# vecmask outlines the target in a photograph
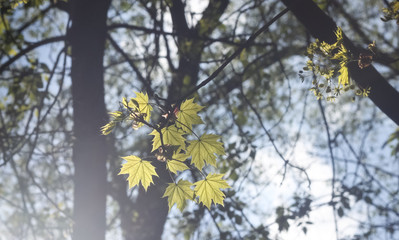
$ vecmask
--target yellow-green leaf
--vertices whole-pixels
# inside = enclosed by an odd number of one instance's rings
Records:
[[[128,102],[126,98],[124,96],[122,99],[122,103],[123,107],[127,109],[129,105],[129,107],[130,107]]]
[[[172,208],[175,203],[180,211],[181,211],[185,208],[187,199],[192,200],[194,200],[194,192],[191,188],[192,184],[188,181],[184,180],[179,180],[178,184],[173,183],[169,183],[167,188],[166,189],[164,194],[163,197],[168,197],[168,200],[169,212],[171,208]]]
[[[135,98],[131,98],[129,102],[127,103],[126,99],[124,98],[122,102],[125,108],[127,108],[126,106],[138,116],[135,117],[139,116],[144,120],[147,122],[149,121],[151,116],[151,112],[153,109],[151,105],[150,106],[149,101],[147,93],[135,92],[136,96]],[[137,122],[137,124],[136,128],[139,128],[144,125],[142,122]],[[136,119],[132,118],[135,120],[138,120]]]
[[[112,132],[116,125],[116,123],[123,121],[125,117],[121,111],[115,111],[113,112],[109,112],[109,113],[111,120],[109,123],[101,127],[101,132],[103,135],[107,135]]]
[[[390,3],[394,6],[392,6],[394,12],[398,12],[399,10],[399,2],[398,1]]]
[[[145,161],[140,158],[136,156],[131,155],[131,156],[122,157],[123,159],[127,161],[127,162],[123,164],[120,172],[118,175],[124,174],[128,174],[129,175],[127,179],[129,183],[129,188],[131,188],[137,185],[141,182],[141,183],[146,191],[148,187],[153,181],[152,177],[154,176],[158,176],[155,170],[155,168],[149,161]]]
[[[175,174],[177,174],[177,171],[183,171],[189,169],[185,163],[184,162],[188,157],[188,155],[187,154],[179,153],[174,153],[171,160],[167,160],[166,165],[168,170]]]
[[[103,135],[107,135],[110,134],[115,127],[116,126],[116,122],[114,121],[110,121],[110,122],[103,126],[102,126],[100,130],[101,130],[101,134]]]
[[[192,156],[192,162],[197,168],[201,170],[206,163],[215,166],[216,164],[216,155],[214,154],[224,155],[225,153],[222,143],[217,141],[220,137],[220,136],[212,134],[204,134],[197,140],[189,141],[190,144],[187,149],[188,154]]]
[[[177,114],[177,119],[176,124],[177,126],[182,128],[185,132],[191,132],[193,123],[194,124],[202,124],[203,122],[199,116],[197,115],[198,111],[202,110],[204,106],[201,106],[195,103],[193,103],[194,98],[192,98],[187,100],[182,103],[179,110]]]
[[[163,144],[166,145],[180,146],[184,149],[185,144],[184,140],[186,139],[182,136],[183,132],[182,132],[173,125],[161,129],[161,131],[163,138]],[[162,144],[160,136],[160,133],[156,130],[155,129],[149,134],[154,136],[153,140],[153,146],[152,151],[153,151],[159,148]]]
[[[204,180],[197,181],[199,182],[194,183],[195,187],[194,192],[195,190],[195,194],[199,197],[199,202],[203,203],[203,205],[210,209],[212,202],[215,204],[219,204],[223,206],[224,205],[223,201],[225,197],[224,193],[219,189],[231,188],[230,187],[225,180],[221,179],[223,176],[223,174],[214,174],[210,173]]]
[[[144,120],[149,121],[151,113],[151,112],[153,109],[151,105],[150,106],[149,101],[147,93],[144,94],[140,92],[135,92],[136,96],[136,98],[132,98],[138,103],[139,107],[139,112],[146,115],[144,118]]]
[[[340,72],[338,79],[338,83],[342,85],[343,86],[349,85],[350,81],[349,83],[349,74],[347,66],[345,64],[341,64],[341,68],[339,70],[339,74]]]

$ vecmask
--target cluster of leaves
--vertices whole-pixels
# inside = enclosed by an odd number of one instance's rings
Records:
[[[21,4],[27,4],[28,2],[28,0],[12,0],[10,1],[1,1],[1,3],[0,3],[2,8],[1,8],[3,12],[8,11],[17,7]]]
[[[23,5],[23,6],[27,7],[31,6],[36,7],[41,5],[44,1],[45,0],[3,0],[0,1],[0,7],[1,5],[0,11],[3,13],[9,13],[13,11],[16,8]]]
[[[284,231],[288,231],[290,226],[289,220],[295,220],[302,219],[296,226],[302,226],[302,230],[306,235],[307,231],[307,226],[313,224],[311,221],[303,219],[305,217],[309,218],[309,214],[311,211],[311,206],[312,200],[309,195],[304,198],[295,195],[294,200],[295,202],[287,208],[281,206],[277,207],[276,212],[276,219],[275,221],[278,225],[279,232]]]
[[[148,134],[153,136],[152,143],[152,152],[155,152],[154,156],[143,158],[131,155],[122,158],[128,162],[123,164],[119,174],[128,174],[129,187],[131,188],[141,183],[145,190],[153,183],[153,177],[158,176],[151,161],[155,159],[165,163],[165,167],[169,171],[173,182],[168,184],[163,197],[168,197],[169,211],[175,203],[182,212],[185,207],[187,200],[201,203],[210,209],[212,203],[223,205],[225,195],[220,189],[230,188],[226,181],[222,179],[223,174],[211,173],[206,175],[203,171],[204,166],[208,164],[216,167],[216,154],[224,156],[225,152],[222,143],[217,140],[221,137],[213,134],[205,134],[198,136],[191,127],[195,124],[204,124],[198,113],[203,107],[193,102],[194,99],[189,99],[181,103],[181,106],[170,106],[169,109],[164,111],[162,121],[156,125],[150,123],[151,115],[153,108],[149,102],[147,94],[136,92],[136,97],[129,100],[123,97],[122,104],[122,111],[110,112],[111,121],[101,129],[103,135],[107,135],[113,130],[118,123],[125,121],[131,121],[133,129],[137,129],[145,125],[154,130]],[[194,183],[182,179],[176,180],[180,176],[175,177],[177,173],[185,171],[191,169],[199,171],[204,178]],[[187,140],[188,136],[194,137],[196,140]]]
[[[336,98],[344,92],[353,91],[355,95],[366,97],[370,94],[370,89],[359,89],[350,78],[347,64],[352,61],[357,61],[360,68],[368,67],[371,63],[372,59],[372,54],[360,54],[358,59],[355,59],[349,51],[345,47],[343,43],[343,33],[340,27],[335,32],[337,39],[335,43],[331,44],[324,42],[317,39],[307,47],[306,55],[309,59],[306,65],[303,69],[306,71],[312,71],[316,77],[312,80],[313,87],[309,89],[317,96],[317,100],[325,98],[328,101],[335,101]],[[370,48],[375,47],[375,43],[369,45]],[[300,74],[300,78],[304,79],[304,75]],[[338,81],[332,81],[337,77],[338,77]]]
[[[383,8],[382,10],[384,13],[384,17],[380,19],[385,22],[392,20],[396,20],[396,21],[399,26],[399,1],[395,1],[390,3],[388,8]]]
[[[381,189],[372,189],[370,183],[360,182],[353,186],[347,186],[343,182],[339,190],[339,194],[336,194],[335,198],[330,204],[335,206],[337,214],[340,218],[344,217],[347,212],[350,212],[353,207],[355,207],[355,204],[362,201],[369,205],[377,205],[379,209],[377,215],[383,216],[382,215],[386,214],[386,206],[378,206],[378,204],[374,203],[372,199],[376,199],[381,192]],[[366,231],[360,235],[361,234],[356,234],[353,239],[368,239],[373,234],[373,230],[367,228]],[[387,228],[387,232],[391,231]]]
[[[389,137],[387,141],[384,144],[385,147],[387,144],[391,144],[391,149],[392,147],[391,154],[393,156],[395,156],[399,154],[399,128],[397,128]],[[396,144],[395,142],[396,140]]]

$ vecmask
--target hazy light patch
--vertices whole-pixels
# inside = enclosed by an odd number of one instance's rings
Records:
[[[309,190],[306,179],[298,170],[288,167],[286,175],[284,180],[281,185],[282,177],[281,167],[283,167],[283,163],[281,159],[275,156],[271,157],[270,151],[274,151],[268,148],[258,151],[258,155],[257,162],[263,167],[263,174],[262,178],[266,181],[271,181],[269,186],[262,192],[258,198],[254,200],[254,205],[260,208],[263,206],[263,210],[268,210],[273,215],[267,215],[267,218],[260,220],[263,224],[271,224],[270,229],[271,237],[278,236],[283,239],[312,240],[318,240],[322,238],[324,240],[335,240],[336,237],[333,210],[330,205],[325,204],[331,200],[331,183],[332,173],[331,166],[322,159],[316,157],[309,154],[311,147],[299,142],[297,146],[290,162],[296,165],[307,169],[307,173],[311,181],[311,186]],[[272,224],[275,220],[276,216],[273,210],[280,206],[289,207],[293,202],[292,197],[294,193],[301,194],[309,193],[312,197],[311,211],[308,217],[295,221],[289,220],[290,226],[288,232],[284,232],[279,233],[277,224]],[[340,233],[339,237],[350,236],[357,232],[358,226],[356,222],[348,218],[338,218],[338,228]],[[299,222],[311,221],[314,224],[297,226]],[[351,212],[351,216],[356,215],[361,219],[362,215]],[[307,234],[304,234],[302,227],[307,226]]]
[[[202,17],[202,13],[208,5],[209,3],[209,1],[188,1],[187,4],[186,19],[189,26],[195,26],[201,18]]]

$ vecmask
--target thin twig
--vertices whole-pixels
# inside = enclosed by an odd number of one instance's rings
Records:
[[[331,137],[328,123],[326,117],[323,105],[322,104],[321,100],[318,100],[318,103],[323,120],[326,130],[326,132],[328,140],[328,145],[331,162],[332,168],[332,178],[331,183],[332,181],[331,198],[332,206],[333,210],[334,222],[335,226],[336,238],[337,240],[339,239],[338,230],[338,226],[336,212],[336,207],[334,203],[335,193],[335,179],[336,175],[335,164],[335,160],[333,152],[332,145],[333,142]]]
[[[178,103],[187,98],[191,95],[196,92],[201,88],[208,84],[211,81],[216,78],[217,75],[235,58],[240,55],[241,52],[246,48],[250,47],[253,42],[259,35],[265,31],[276,21],[286,13],[288,12],[288,8],[286,8],[283,10],[262,27],[249,37],[247,41],[242,45],[231,55],[226,59],[224,63],[215,70],[208,78],[204,80],[198,85],[193,89],[179,99]]]
[[[29,52],[39,47],[47,44],[57,42],[64,41],[66,40],[66,36],[58,36],[54,37],[48,38],[38,42],[36,42],[22,50],[3,64],[0,67],[0,73],[1,73],[9,66],[21,57],[28,53]]]
[[[241,94],[244,100],[254,113],[256,116],[262,128],[268,137],[274,148],[279,157],[284,161],[284,171],[282,180],[281,184],[284,181],[286,173],[286,167],[289,166],[297,169],[304,173],[307,179],[308,183],[308,186],[310,189],[311,181],[305,169],[295,165],[290,162],[286,159],[285,158],[278,148],[270,132],[266,128],[263,123],[262,119],[260,115],[253,105],[251,103],[244,93],[242,87],[240,88]]]

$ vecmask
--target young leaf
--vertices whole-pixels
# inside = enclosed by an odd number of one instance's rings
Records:
[[[184,133],[180,131],[173,125],[161,129],[161,131],[163,138],[163,144],[167,145],[182,146],[184,149],[185,143],[185,138],[181,135]],[[149,135],[153,135],[154,137],[152,141],[153,141],[153,145],[152,152],[160,147],[162,144],[160,137],[160,135],[158,131],[154,129]]]
[[[175,174],[177,174],[177,171],[183,171],[189,169],[185,163],[184,162],[188,157],[188,155],[186,154],[178,153],[180,154],[174,153],[171,160],[167,160],[166,165],[168,170]]]
[[[194,191],[197,196],[199,196],[199,202],[203,203],[209,210],[212,203],[212,201],[216,204],[224,205],[223,201],[225,196],[223,192],[219,189],[231,188],[230,187],[225,180],[221,179],[223,176],[223,174],[214,174],[210,173],[204,180],[201,180],[195,183],[194,182],[195,187]]]
[[[107,135],[112,132],[116,125],[116,123],[121,122],[123,121],[125,117],[122,112],[118,111],[114,111],[109,113],[111,120],[109,123],[101,127],[101,131],[102,135]]]
[[[132,98],[138,103],[139,107],[140,114],[141,113],[146,114],[146,116],[144,119],[144,120],[149,121],[151,115],[151,111],[153,110],[152,106],[149,103],[149,101],[147,93],[144,94],[140,92],[135,92],[136,96],[136,98]]]
[[[203,122],[199,116],[198,117],[197,112],[203,109],[203,106],[201,106],[195,103],[193,103],[194,98],[192,98],[187,100],[182,103],[179,110],[177,114],[177,119],[176,124],[177,126],[182,128],[184,132],[191,132],[193,123],[194,124],[202,124]]]
[[[341,68],[339,70],[340,75],[339,75],[338,79],[338,83],[342,85],[342,86],[346,86],[349,85],[350,81],[349,80],[349,74],[347,66],[343,63],[342,65],[341,63]]]
[[[118,175],[124,174],[128,174],[129,176],[128,175],[129,188],[131,188],[137,185],[141,182],[141,183],[146,191],[148,187],[153,181],[152,177],[155,176],[159,177],[158,176],[155,170],[155,168],[150,162],[146,161],[144,161],[140,158],[136,156],[130,155],[132,156],[121,157],[127,161],[127,162],[123,164],[120,172]]]
[[[110,134],[115,127],[116,126],[116,122],[115,121],[111,121],[105,125],[101,127],[101,133],[102,135],[106,135]]]
[[[181,212],[185,208],[187,199],[194,200],[194,192],[191,188],[192,184],[188,181],[184,180],[179,180],[178,184],[172,183],[167,184],[169,185],[166,189],[164,194],[163,197],[168,197],[168,200],[169,212],[175,203],[180,210]]]
[[[212,134],[204,134],[197,140],[189,141],[190,144],[187,149],[188,154],[192,156],[192,162],[197,168],[201,170],[205,163],[215,166],[216,162],[216,158],[215,154],[224,155],[225,153],[222,142],[217,142],[220,136]]]
[[[143,116],[143,121],[144,119],[147,123],[149,121],[151,116],[151,112],[153,109],[151,105],[150,106],[149,101],[147,93],[135,92],[136,96],[135,98],[131,98],[129,102],[127,104],[127,100],[124,98],[122,102],[126,109],[126,106],[136,113],[134,114],[138,116]],[[144,125],[142,122],[138,122],[136,128],[139,128]]]

